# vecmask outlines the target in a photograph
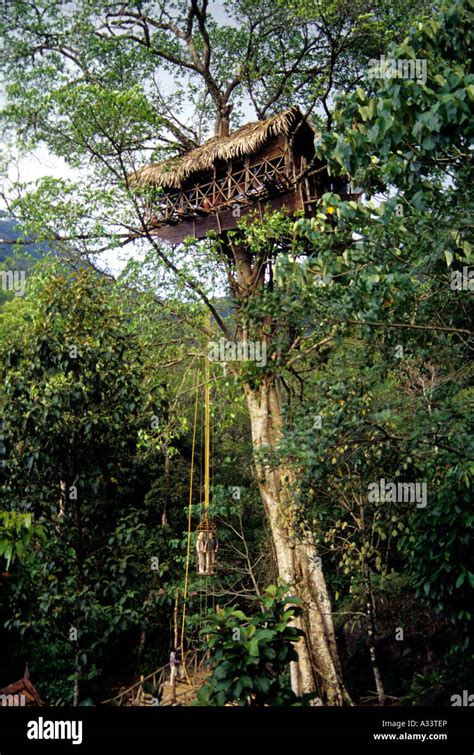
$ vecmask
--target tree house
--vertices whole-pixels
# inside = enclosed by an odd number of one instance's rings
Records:
[[[317,132],[296,106],[266,120],[249,123],[228,135],[215,136],[182,156],[164,162],[143,167],[130,176],[130,186],[156,188],[156,194],[150,199],[146,220],[150,233],[172,244],[181,243],[186,237],[203,238],[212,230],[219,234],[235,228],[240,218],[251,212],[262,215],[266,209],[284,209],[291,214],[300,209],[307,215],[313,215],[316,201],[325,191],[335,191],[345,196],[348,188],[338,179],[329,177],[324,165],[314,160],[314,140]]]

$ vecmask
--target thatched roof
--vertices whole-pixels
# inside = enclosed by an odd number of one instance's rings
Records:
[[[191,175],[210,170],[217,160],[229,161],[233,159],[254,153],[272,137],[284,133],[288,135],[301,120],[303,116],[298,106],[294,106],[265,120],[248,123],[225,137],[214,136],[202,145],[179,157],[173,158],[165,162],[148,165],[136,171],[130,178],[130,184],[136,186],[145,186],[154,185],[166,188],[174,188],[179,189],[182,185]]]

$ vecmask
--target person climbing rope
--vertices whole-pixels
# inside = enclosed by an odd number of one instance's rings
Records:
[[[216,558],[218,547],[218,543],[216,535],[211,531],[208,535],[207,540],[205,544],[205,553],[206,557],[205,570],[207,574],[215,574],[215,566]]]
[[[181,662],[181,651],[179,647],[175,647],[177,648],[172,649],[170,655],[170,685],[173,686],[176,682],[178,675],[181,680],[184,676],[184,671]]]
[[[196,542],[196,550],[198,561],[198,574],[206,574],[206,546],[207,548],[205,532],[201,531],[198,535]]]

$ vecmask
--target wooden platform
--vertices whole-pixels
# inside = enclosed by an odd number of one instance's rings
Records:
[[[304,209],[299,190],[284,195],[263,201],[254,202],[249,206],[241,206],[236,203],[235,207],[221,210],[204,216],[182,221],[173,225],[169,224],[150,231],[151,234],[171,244],[181,243],[186,237],[193,237],[197,239],[204,238],[211,230],[218,234],[234,229],[238,220],[246,216],[253,220],[258,217],[263,218],[265,211],[285,210],[290,214],[298,209]]]

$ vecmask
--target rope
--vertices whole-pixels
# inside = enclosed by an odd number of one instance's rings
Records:
[[[192,504],[195,454],[198,410],[199,388],[199,374],[197,371],[194,388],[196,393],[195,400],[190,478],[188,512],[187,549],[186,555],[185,578],[183,597],[183,608],[180,645],[183,667],[188,683],[192,686],[187,670],[185,661],[184,642],[185,624],[189,577],[191,538]],[[211,442],[210,421],[210,401],[209,360],[205,356],[204,379],[204,394],[205,402],[204,425],[204,500],[205,520],[208,521],[208,514],[210,498],[210,446]],[[208,606],[208,595],[206,589],[206,614]]]
[[[195,401],[193,429],[190,480],[189,494],[188,513],[187,548],[186,558],[185,579],[183,595],[183,609],[180,646],[183,666],[187,681],[191,686],[191,682],[186,667],[184,649],[184,639],[186,611],[189,576],[190,555],[191,543],[192,500],[193,494],[194,462],[195,456],[196,437],[199,391],[197,387],[198,385],[199,375],[196,371],[195,384],[195,388],[196,392]]]
[[[207,521],[209,507],[210,491],[210,397],[209,374],[209,363],[207,357],[205,357],[205,466],[204,489],[204,497],[205,517]]]

